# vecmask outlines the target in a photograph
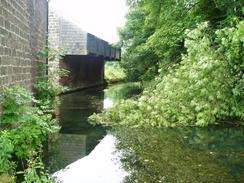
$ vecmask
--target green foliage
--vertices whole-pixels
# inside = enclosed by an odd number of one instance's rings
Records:
[[[124,50],[122,56],[122,60],[121,64],[126,72],[128,79],[133,81],[154,79],[154,77],[158,75],[158,69],[167,68],[172,65],[181,61],[181,55],[185,53],[184,42],[186,35],[183,33],[188,29],[192,29],[196,27],[199,22],[209,21],[212,29],[218,29],[230,24],[230,20],[234,17],[243,18],[242,9],[244,2],[241,0],[179,0],[181,1],[173,0],[131,0],[128,1],[129,9],[125,26],[120,29],[120,43]],[[169,71],[166,69],[164,71],[166,75]]]
[[[30,159],[28,161],[28,167],[24,172],[24,179],[23,183],[54,183],[55,181],[53,179],[49,178],[49,176],[48,172],[45,171],[44,166],[40,158],[41,157],[36,157],[38,158]]]
[[[29,159],[35,157],[38,150],[42,146],[42,142],[46,139],[49,133],[55,133],[58,129],[55,122],[50,114],[46,114],[39,108],[32,105],[39,102],[33,98],[33,94],[27,90],[19,86],[11,88],[5,88],[2,93],[0,101],[1,101],[2,109],[0,115],[0,145],[1,149],[0,156],[0,173],[9,173],[10,175],[14,175],[17,164],[16,162],[19,161],[25,162]]]
[[[121,65],[125,70],[126,76],[129,81],[136,81],[141,77],[149,70],[158,71],[154,68],[157,62],[157,58],[153,59],[154,56],[151,50],[145,48],[145,43],[148,37],[152,34],[153,30],[145,30],[143,26],[145,21],[146,13],[144,9],[138,4],[134,5],[130,7],[130,11],[131,10],[127,16],[127,22],[125,27],[121,28],[119,32],[121,41],[120,43],[125,49],[122,55]],[[144,77],[152,79],[151,71]]]
[[[3,183],[14,183],[14,177],[9,176],[11,175],[5,174],[0,174],[0,182]]]
[[[244,21],[240,21],[236,26],[223,28],[218,30],[213,33],[206,22],[201,24],[195,29],[191,31],[187,29],[186,34],[185,46],[187,50],[186,54],[182,56],[182,60],[180,64],[168,69],[168,74],[162,73],[157,78],[158,83],[155,88],[149,88],[145,90],[139,100],[126,100],[117,105],[113,108],[109,109],[102,114],[94,115],[91,120],[108,124],[119,124],[161,126],[181,126],[190,125],[205,126],[210,124],[214,124],[222,120],[233,119],[243,120],[244,116],[243,83],[243,67],[244,33],[243,29]]]
[[[122,67],[121,69],[120,63],[116,62],[106,62],[105,65],[105,78],[108,83],[120,81],[123,81],[124,80],[126,76],[124,71]]]
[[[10,127],[13,125],[19,124],[20,123],[24,120],[22,114],[27,112],[30,107],[26,104],[29,104],[33,102],[35,102],[35,100],[31,93],[27,90],[21,87],[18,86],[14,88],[8,88],[4,89],[3,93],[0,97],[0,103],[2,103],[4,110],[1,112],[0,125],[1,128]]]
[[[63,86],[59,83],[60,76],[61,77],[65,77],[68,73],[68,71],[64,69],[60,69],[59,66],[59,62],[62,58],[62,50],[60,49],[47,48],[39,52],[39,55],[40,59],[48,59],[48,64],[44,64],[44,63],[41,64],[39,69],[40,77],[39,77],[37,82],[34,87],[36,91],[36,98],[40,101],[37,104],[38,107],[42,107],[43,110],[47,112],[52,113],[55,105],[56,103],[56,96],[61,93],[69,89]],[[43,74],[47,71],[48,71],[48,75]]]
[[[0,116],[1,122],[0,124],[2,129],[9,131],[2,136],[10,140],[14,146],[14,150],[17,157],[22,158],[27,157],[31,154],[33,149],[36,149],[43,139],[42,138],[47,136],[48,132],[52,130],[52,126],[54,122],[51,115],[45,114],[39,109],[36,107],[31,106],[31,102],[32,103],[38,102],[34,98],[32,93],[25,89],[21,87],[17,86],[18,87],[4,89],[2,98],[1,98],[3,109]]]
[[[11,160],[12,154],[14,150],[14,147],[11,141],[7,138],[5,138],[8,132],[4,131],[3,131],[0,137],[0,150],[1,148],[0,155],[0,175],[3,172],[7,172],[12,169],[14,168],[14,164]]]

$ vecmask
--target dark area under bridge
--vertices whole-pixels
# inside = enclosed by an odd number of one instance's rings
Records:
[[[112,46],[107,42],[91,34],[84,31],[74,23],[69,20],[65,19],[62,15],[51,10],[49,13],[49,41],[52,47],[57,47],[62,49],[65,55],[62,61],[60,62],[59,67],[69,70],[70,72],[68,76],[60,79],[60,81],[63,85],[68,86],[72,89],[76,89],[103,84],[104,80],[104,65],[105,61],[119,61],[121,58],[121,49],[116,48]]]

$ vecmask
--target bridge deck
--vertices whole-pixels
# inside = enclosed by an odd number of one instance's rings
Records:
[[[63,49],[66,55],[91,55],[103,58],[105,60],[120,60],[121,56],[121,50],[117,48],[112,47],[109,43],[91,34],[84,31],[76,25],[70,21],[64,18],[59,14],[55,12],[51,11],[50,10],[49,17],[49,43],[55,47],[59,47]]]

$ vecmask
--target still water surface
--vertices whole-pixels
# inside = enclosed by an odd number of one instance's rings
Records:
[[[243,128],[235,127],[220,127],[198,128],[166,128],[159,129],[155,128],[137,128],[133,129],[124,127],[121,127],[114,130],[114,134],[117,139],[117,149],[122,151],[121,161],[125,170],[130,174],[126,179],[125,183],[162,183],[227,183],[244,183],[244,132]]]
[[[103,108],[104,92],[102,87],[97,87],[60,96],[60,104],[57,110],[57,119],[61,128],[59,134],[51,137],[48,143],[48,151],[46,161],[47,167],[51,168],[50,169],[50,173],[52,173],[63,168],[77,160],[89,154],[96,146],[99,142],[106,134],[106,130],[101,126],[95,126],[95,127],[88,123],[88,117],[95,112],[100,112]]]
[[[117,127],[111,131],[116,138],[116,146],[121,155],[120,160],[124,169],[130,174],[126,178],[125,182],[132,183],[148,183],[167,182],[172,183],[176,182],[189,183],[207,182],[225,183],[244,182],[244,129],[240,127],[232,127],[189,128],[139,128]],[[106,129],[100,126],[95,127],[89,124],[87,119],[93,112],[99,112],[105,107],[111,105],[112,101],[117,102],[121,99],[129,97],[136,93],[140,93],[140,89],[123,85],[115,85],[107,88],[104,93],[104,88],[99,87],[90,89],[61,96],[61,103],[58,109],[58,117],[61,127],[60,133],[56,136],[51,138],[48,149],[48,164],[51,173],[61,169],[65,167],[69,164],[89,154],[106,134]]]

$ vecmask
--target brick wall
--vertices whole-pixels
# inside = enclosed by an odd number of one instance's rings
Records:
[[[0,0],[0,88],[19,84],[20,85],[30,88],[32,87],[37,75],[36,70],[37,66],[40,61],[37,60],[37,53],[45,46],[46,38],[47,14],[47,0]],[[41,62],[45,62],[44,60]]]

